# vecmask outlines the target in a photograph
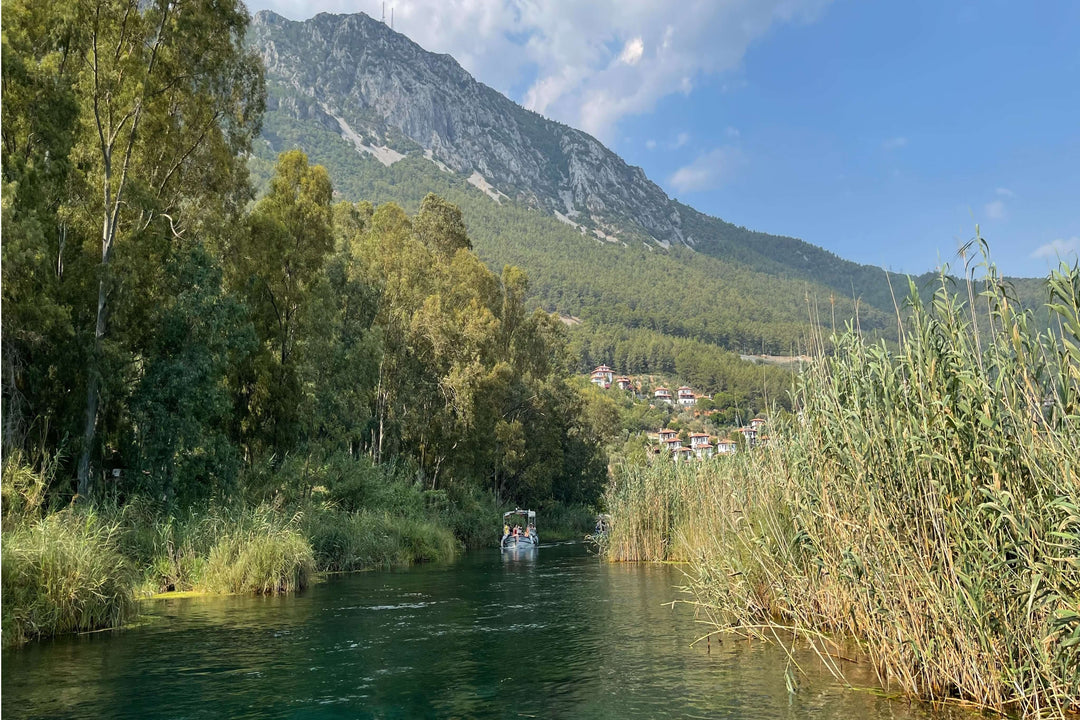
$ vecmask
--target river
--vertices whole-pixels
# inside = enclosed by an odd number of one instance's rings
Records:
[[[547,545],[521,556],[489,551],[471,552],[455,563],[333,577],[294,597],[203,597],[146,602],[144,622],[128,630],[59,638],[4,652],[2,660],[2,713],[4,718],[398,718],[429,717],[496,718],[793,718],[922,720],[958,717],[844,687],[825,672],[811,654],[796,656],[807,671],[796,694],[789,694],[783,675],[788,659],[779,648],[731,640],[690,645],[704,630],[688,604],[665,605],[678,597],[682,576],[677,567],[602,563],[580,543]],[[857,685],[873,683],[864,668],[848,666]]]

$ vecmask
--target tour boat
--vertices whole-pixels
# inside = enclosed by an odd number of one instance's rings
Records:
[[[516,509],[503,514],[504,524],[501,545],[502,550],[535,548],[540,544],[535,521],[536,515],[535,511],[529,510]]]

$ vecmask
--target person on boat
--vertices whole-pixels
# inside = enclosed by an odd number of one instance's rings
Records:
[[[517,526],[516,525],[513,529],[513,535],[516,539],[519,535],[519,531],[521,529]]]
[[[527,539],[530,535],[530,529],[527,527],[524,532],[524,535]]]
[[[505,537],[509,535],[510,531],[509,525],[505,524],[504,525],[504,532],[503,536]]]

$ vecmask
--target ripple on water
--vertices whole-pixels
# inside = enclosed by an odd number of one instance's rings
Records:
[[[784,679],[787,657],[775,647],[726,640],[690,646],[703,632],[688,606],[665,606],[678,596],[682,575],[669,567],[607,565],[587,555],[581,545],[548,545],[521,557],[471,552],[456,564],[334,577],[299,596],[284,598],[207,598],[158,604],[159,621],[121,633],[64,638],[3,653],[1,709],[5,717],[137,718],[163,716],[191,718],[488,717],[644,718],[669,717],[900,720],[960,718],[846,689],[825,673],[811,653],[797,658],[810,672],[797,695],[788,695]]]

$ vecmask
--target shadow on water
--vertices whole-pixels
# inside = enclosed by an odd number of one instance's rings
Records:
[[[953,718],[844,687],[822,671],[803,680],[800,693],[789,696],[784,679],[786,656],[774,647],[732,642],[690,645],[704,630],[688,605],[664,605],[679,597],[680,571],[669,566],[615,565],[600,562],[578,542],[511,552],[472,552],[457,563],[335,577],[298,596],[283,598],[189,598],[147,604],[148,623],[126,631],[62,638],[3,653],[3,717],[351,718],[474,717],[618,718]],[[873,684],[855,668],[856,683]],[[817,663],[811,656],[799,661],[811,669]]]

